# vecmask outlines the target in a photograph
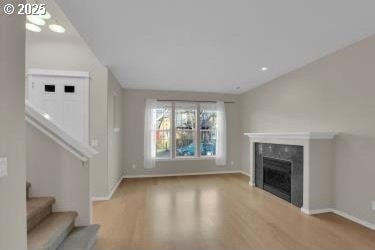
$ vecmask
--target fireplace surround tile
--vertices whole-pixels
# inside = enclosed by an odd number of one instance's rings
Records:
[[[304,152],[303,146],[291,145],[278,144],[264,143],[255,143],[255,186],[263,189],[263,157],[267,157],[271,158],[284,160],[288,161],[292,163],[291,184],[291,203],[298,207],[302,207],[303,203],[303,150]]]

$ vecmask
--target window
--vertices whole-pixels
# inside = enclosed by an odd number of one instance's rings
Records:
[[[197,155],[196,144],[197,135],[196,137],[197,127],[196,129],[197,121],[197,104],[185,103],[175,103],[175,139],[176,151],[175,153],[176,157],[193,157]]]
[[[225,105],[223,101],[211,102],[162,102],[155,99],[146,99],[145,106],[144,151],[144,168],[149,169],[156,167],[155,160],[172,159],[214,158],[217,166],[225,166],[227,157],[226,148],[227,141],[226,132],[226,116]]]
[[[171,158],[171,107],[169,103],[159,103],[157,107],[153,109],[153,117],[155,125],[155,132],[156,154],[156,158]]]
[[[45,92],[55,92],[55,85],[44,85]]]
[[[217,126],[217,112],[214,105],[210,104],[201,104],[200,107],[200,156],[216,156],[216,148]]]
[[[65,85],[64,88],[64,92],[67,93],[74,93],[75,91],[75,86],[69,85]]]
[[[216,103],[199,103],[177,102],[154,102],[150,110],[150,134],[150,140],[151,146],[148,150],[155,152],[149,156],[156,159],[190,158],[205,157],[217,157],[216,148],[218,128],[218,113]]]

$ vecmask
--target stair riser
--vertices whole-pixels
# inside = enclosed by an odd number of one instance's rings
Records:
[[[49,215],[52,213],[52,205],[51,205],[40,211],[40,212],[29,219],[28,218],[27,225],[27,229],[28,233],[30,231],[41,222]]]

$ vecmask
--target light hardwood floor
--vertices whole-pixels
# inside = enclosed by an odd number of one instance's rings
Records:
[[[248,177],[239,174],[218,175],[133,179],[124,180],[110,201],[94,203],[94,222],[101,225],[97,243],[97,250],[154,249],[218,250],[223,249],[231,250],[240,249],[341,249],[375,249],[375,232],[336,215],[332,214],[327,214],[312,216],[302,214],[299,209],[280,199],[259,189],[248,187]]]

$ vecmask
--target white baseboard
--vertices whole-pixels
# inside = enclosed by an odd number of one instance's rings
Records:
[[[222,171],[206,172],[202,172],[186,173],[182,173],[164,174],[154,174],[136,175],[125,175],[124,178],[145,178],[162,177],[166,177],[183,176],[187,176],[206,175],[225,174],[242,173],[240,174],[248,175],[244,172],[239,170],[231,170],[229,171]]]
[[[242,170],[240,170],[239,173],[240,173],[249,177],[250,177],[250,174]]]
[[[334,213],[347,219],[357,223],[366,227],[370,229],[375,230],[375,224],[371,223],[368,222],[353,216],[344,212],[340,211],[334,209],[333,212]]]
[[[302,207],[301,210],[304,214],[311,215],[320,214],[325,213],[334,212],[334,209],[330,208],[325,209],[309,210],[305,208]]]
[[[115,192],[122,181],[124,178],[125,180],[125,176],[122,176],[113,188],[108,196],[95,196],[91,198],[91,200],[92,202],[97,201],[105,201],[110,200],[114,193]]]
[[[349,214],[332,208],[322,209],[313,210],[309,210],[305,208],[301,208],[301,211],[306,214],[311,215],[313,215],[325,213],[335,213],[335,214],[345,218],[361,225],[373,230],[375,230],[375,224],[373,224],[358,218]]]

